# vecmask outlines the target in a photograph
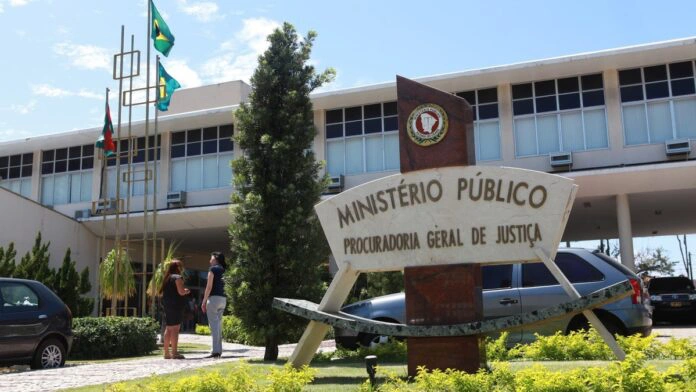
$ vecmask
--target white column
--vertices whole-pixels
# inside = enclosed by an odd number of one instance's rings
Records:
[[[630,211],[629,199],[627,194],[620,194],[616,196],[617,218],[621,257],[621,263],[635,272],[634,257]]]

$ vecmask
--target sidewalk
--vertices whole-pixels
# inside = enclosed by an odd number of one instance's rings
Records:
[[[203,358],[209,354],[209,350],[187,353],[185,360],[165,360],[159,357],[94,364],[76,365],[55,369],[33,371],[29,370],[0,375],[0,391],[4,392],[19,391],[25,392],[36,391],[51,391],[97,384],[110,383],[176,372],[197,369],[221,363],[247,359],[263,359],[264,348],[231,343],[224,343],[222,357],[218,359]],[[181,334],[180,342],[211,345],[211,337],[189,334]],[[296,344],[279,345],[279,357],[289,357]],[[319,351],[331,351],[335,349],[334,341],[323,341]]]

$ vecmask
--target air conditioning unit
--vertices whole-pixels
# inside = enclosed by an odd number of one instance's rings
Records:
[[[344,175],[342,175],[335,177],[331,177],[327,192],[329,194],[334,194],[342,192],[344,188]]]
[[[670,156],[675,155],[689,154],[691,152],[690,143],[689,139],[677,139],[673,140],[665,141],[666,155]]]
[[[552,167],[561,167],[568,166],[568,167],[572,165],[572,152],[557,152],[555,153],[550,153],[549,156],[550,163]]]
[[[89,209],[81,209],[83,210],[78,210],[74,212],[74,218],[77,219],[86,219],[90,217],[91,217],[91,210]]]
[[[168,208],[173,207],[184,207],[186,203],[186,191],[177,191],[175,192],[168,192],[166,199]]]
[[[118,209],[118,199],[112,198],[106,200],[99,200],[96,204],[95,211],[95,215],[102,215],[106,214],[115,213]]]

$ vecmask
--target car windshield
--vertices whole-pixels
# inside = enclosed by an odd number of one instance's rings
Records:
[[[650,280],[649,286],[649,290],[652,292],[679,291],[693,291],[694,287],[693,283],[686,277],[671,277],[669,278],[654,278]]]

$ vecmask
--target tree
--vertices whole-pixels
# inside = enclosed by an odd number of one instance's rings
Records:
[[[347,302],[353,302],[404,291],[403,273],[400,271],[391,271],[387,272],[378,272],[364,273],[360,275],[353,288],[353,294],[348,298]]]
[[[665,250],[661,246],[653,250],[645,249],[638,252],[634,257],[636,269],[636,273],[641,276],[668,275],[672,275],[674,272],[674,266],[677,262],[669,260],[668,256],[664,254]]]
[[[37,280],[52,289],[55,287],[55,271],[49,267],[49,263],[50,255],[48,251],[51,242],[43,244],[40,231],[35,239],[35,243],[31,251],[26,254],[15,268],[14,277],[17,278]]]
[[[131,261],[126,249],[121,249],[117,252],[118,249],[112,249],[108,254],[100,266],[99,272],[101,293],[104,298],[112,300],[112,312],[115,312],[116,307],[115,301],[124,300],[126,296],[136,294],[135,281]],[[114,285],[114,274],[118,264],[118,274]]]
[[[311,30],[301,42],[293,25],[286,23],[267,37],[271,45],[259,59],[259,64],[251,79],[252,90],[248,103],[242,104],[237,112],[237,131],[236,140],[245,153],[233,162],[235,191],[233,195],[232,222],[229,229],[232,256],[227,278],[227,293],[231,300],[231,310],[241,321],[244,328],[262,337],[265,343],[265,360],[275,360],[278,355],[278,344],[288,339],[298,337],[305,323],[297,317],[271,309],[273,297],[296,297],[317,300],[325,287],[320,278],[320,266],[328,257],[328,246],[313,209],[327,185],[326,179],[319,176],[321,164],[316,162],[311,146],[316,133],[309,93],[334,77],[334,71],[330,69],[318,75],[308,62],[316,33]]]
[[[600,243],[596,249],[600,252],[606,254],[606,255],[611,257],[618,258],[620,255],[620,249],[618,244],[614,244],[613,248],[609,239],[600,239]],[[605,246],[605,242],[606,240],[606,244]]]
[[[8,246],[6,250],[0,247],[0,277],[12,277],[14,274],[16,266],[15,265],[16,250],[14,248],[14,243],[11,242]]]
[[[91,285],[89,282],[89,270],[86,266],[80,275],[77,273],[75,261],[71,260],[71,251],[68,247],[61,266],[56,272],[54,291],[69,308],[75,317],[83,317],[91,314],[94,303],[94,299],[81,296],[91,291]]]

